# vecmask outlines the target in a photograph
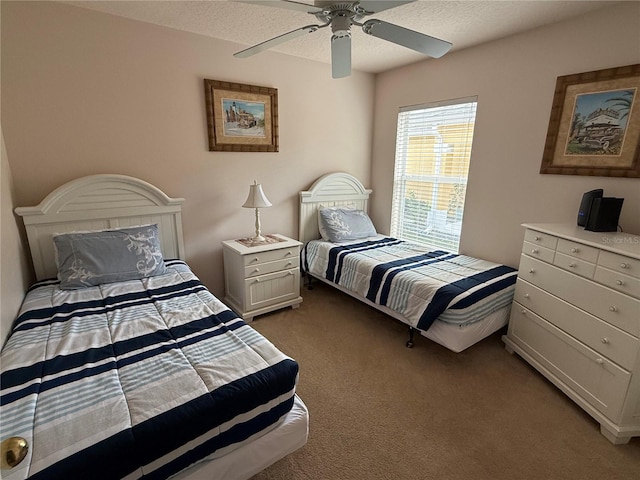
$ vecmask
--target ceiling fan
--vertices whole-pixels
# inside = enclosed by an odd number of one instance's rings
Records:
[[[316,0],[314,5],[288,0],[235,0],[241,3],[264,5],[305,12],[315,16],[320,23],[305,26],[265,41],[233,54],[240,59],[248,57],[303,35],[315,32],[320,29],[330,26],[333,34],[331,40],[332,78],[347,77],[351,72],[351,25],[361,26],[364,33],[389,41],[435,58],[441,57],[452,47],[452,43],[396,25],[376,19],[370,19],[360,23],[367,16],[405,4],[410,3],[416,0],[388,0],[330,1]]]

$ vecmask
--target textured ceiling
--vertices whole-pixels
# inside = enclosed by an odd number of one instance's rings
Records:
[[[559,21],[612,5],[612,1],[561,1],[555,0],[519,1],[441,1],[419,0],[412,3],[398,6],[369,17],[397,24],[453,43],[454,51]],[[244,4],[229,0],[189,1],[68,1],[64,3],[141,21],[208,36],[237,43],[239,50],[309,24],[317,24],[317,19],[310,14],[268,6]],[[359,27],[352,27],[352,64],[354,69],[374,73],[419,61],[427,57],[406,48],[364,34]],[[326,28],[275,47],[273,51],[327,63],[331,62],[330,42],[331,32]],[[313,0],[297,0],[306,3],[313,4]]]

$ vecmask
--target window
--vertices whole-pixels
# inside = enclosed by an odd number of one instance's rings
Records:
[[[477,103],[477,97],[401,108],[398,117],[391,228],[391,236],[458,253]]]

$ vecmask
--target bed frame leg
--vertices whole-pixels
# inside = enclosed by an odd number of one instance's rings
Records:
[[[413,348],[414,344],[413,340],[416,329],[412,327],[409,327],[409,339],[406,343],[406,347],[409,348]]]
[[[307,290],[312,290],[313,288],[313,284],[314,277],[311,275],[307,273],[305,273],[304,276],[305,279],[306,277],[306,286]]]

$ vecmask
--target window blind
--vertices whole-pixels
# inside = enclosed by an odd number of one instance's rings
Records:
[[[398,118],[392,205],[391,234],[396,237],[458,253],[477,104],[477,96],[441,102],[400,108]]]

